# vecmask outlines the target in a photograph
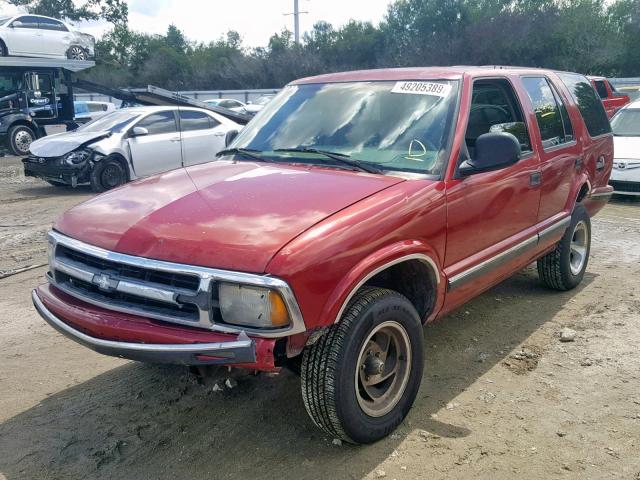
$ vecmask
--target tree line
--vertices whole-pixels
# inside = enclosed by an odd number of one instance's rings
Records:
[[[126,23],[126,3],[122,0],[89,0],[91,14],[107,18],[115,26],[97,42],[98,65],[85,74],[88,79],[117,87],[154,85],[173,90],[238,89],[279,87],[296,78],[327,72],[371,68],[442,65],[484,65],[491,64],[533,66],[612,76],[640,76],[640,0],[440,0],[396,0],[391,2],[383,19],[378,25],[354,20],[337,28],[326,22],[318,22],[304,35],[301,44],[294,44],[290,30],[274,33],[265,47],[251,48],[245,47],[239,34],[233,30],[207,43],[191,41],[172,24],[164,35],[152,35],[131,30]],[[65,14],[64,5],[74,4],[76,9],[84,7],[82,3],[59,0],[9,0],[13,2],[31,3],[32,10],[48,6],[48,13]]]

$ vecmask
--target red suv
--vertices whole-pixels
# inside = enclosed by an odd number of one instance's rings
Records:
[[[591,235],[590,218],[605,205],[613,189],[607,185],[612,166],[613,142],[604,108],[587,78],[576,74],[534,69],[457,67],[393,69],[330,74],[291,82],[254,118],[215,162],[175,170],[112,190],[67,211],[49,234],[49,282],[33,291],[34,305],[47,322],[70,338],[99,352],[136,360],[194,365],[227,365],[271,372],[287,366],[300,370],[303,401],[314,423],[330,435],[355,443],[372,442],[388,434],[406,417],[420,386],[425,358],[422,324],[439,318],[536,260],[541,281],[552,289],[569,290],[579,285],[587,268]]]
[[[630,102],[630,98],[628,95],[618,92],[612,84],[604,77],[589,76],[588,77],[596,91],[600,97],[605,108],[608,118],[610,118],[621,108]]]

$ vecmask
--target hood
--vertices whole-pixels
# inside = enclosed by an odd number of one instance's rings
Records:
[[[30,151],[33,155],[41,157],[58,157],[66,154],[78,148],[103,138],[110,135],[109,131],[92,132],[76,131],[71,132],[66,132],[44,137],[33,142],[30,146]]]
[[[172,171],[129,184],[96,197],[69,210],[57,222],[55,229],[68,236],[112,251],[173,262],[248,272],[262,273],[273,256],[292,239],[327,217],[362,199],[404,180],[395,177],[317,168],[217,160],[210,163]]]
[[[614,158],[616,163],[620,160],[635,160],[640,164],[640,136],[631,136],[627,137],[619,136],[614,136]]]

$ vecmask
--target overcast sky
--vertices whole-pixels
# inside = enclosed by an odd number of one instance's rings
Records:
[[[293,11],[293,0],[127,0],[129,5],[129,24],[132,29],[149,33],[164,33],[170,23],[174,23],[192,40],[207,42],[216,39],[231,29],[241,33],[245,47],[266,46],[270,36],[286,27],[293,31],[293,17],[282,15]],[[301,32],[310,29],[316,21],[325,20],[336,26],[344,25],[351,19],[370,21],[376,24],[382,19],[391,0],[299,0],[300,10],[309,12],[300,16]],[[99,37],[109,26],[103,23],[82,25],[82,30]],[[0,0],[0,13],[15,13],[15,8]]]

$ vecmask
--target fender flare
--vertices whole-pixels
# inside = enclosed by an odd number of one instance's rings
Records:
[[[370,279],[386,269],[405,261],[414,260],[420,260],[432,270],[436,279],[437,291],[435,304],[427,319],[430,320],[439,310],[444,299],[446,279],[441,267],[439,256],[431,246],[419,240],[408,240],[399,242],[389,245],[370,254],[355,265],[334,288],[326,304],[320,317],[320,324],[327,325],[338,323],[349,302],[360,288]]]

